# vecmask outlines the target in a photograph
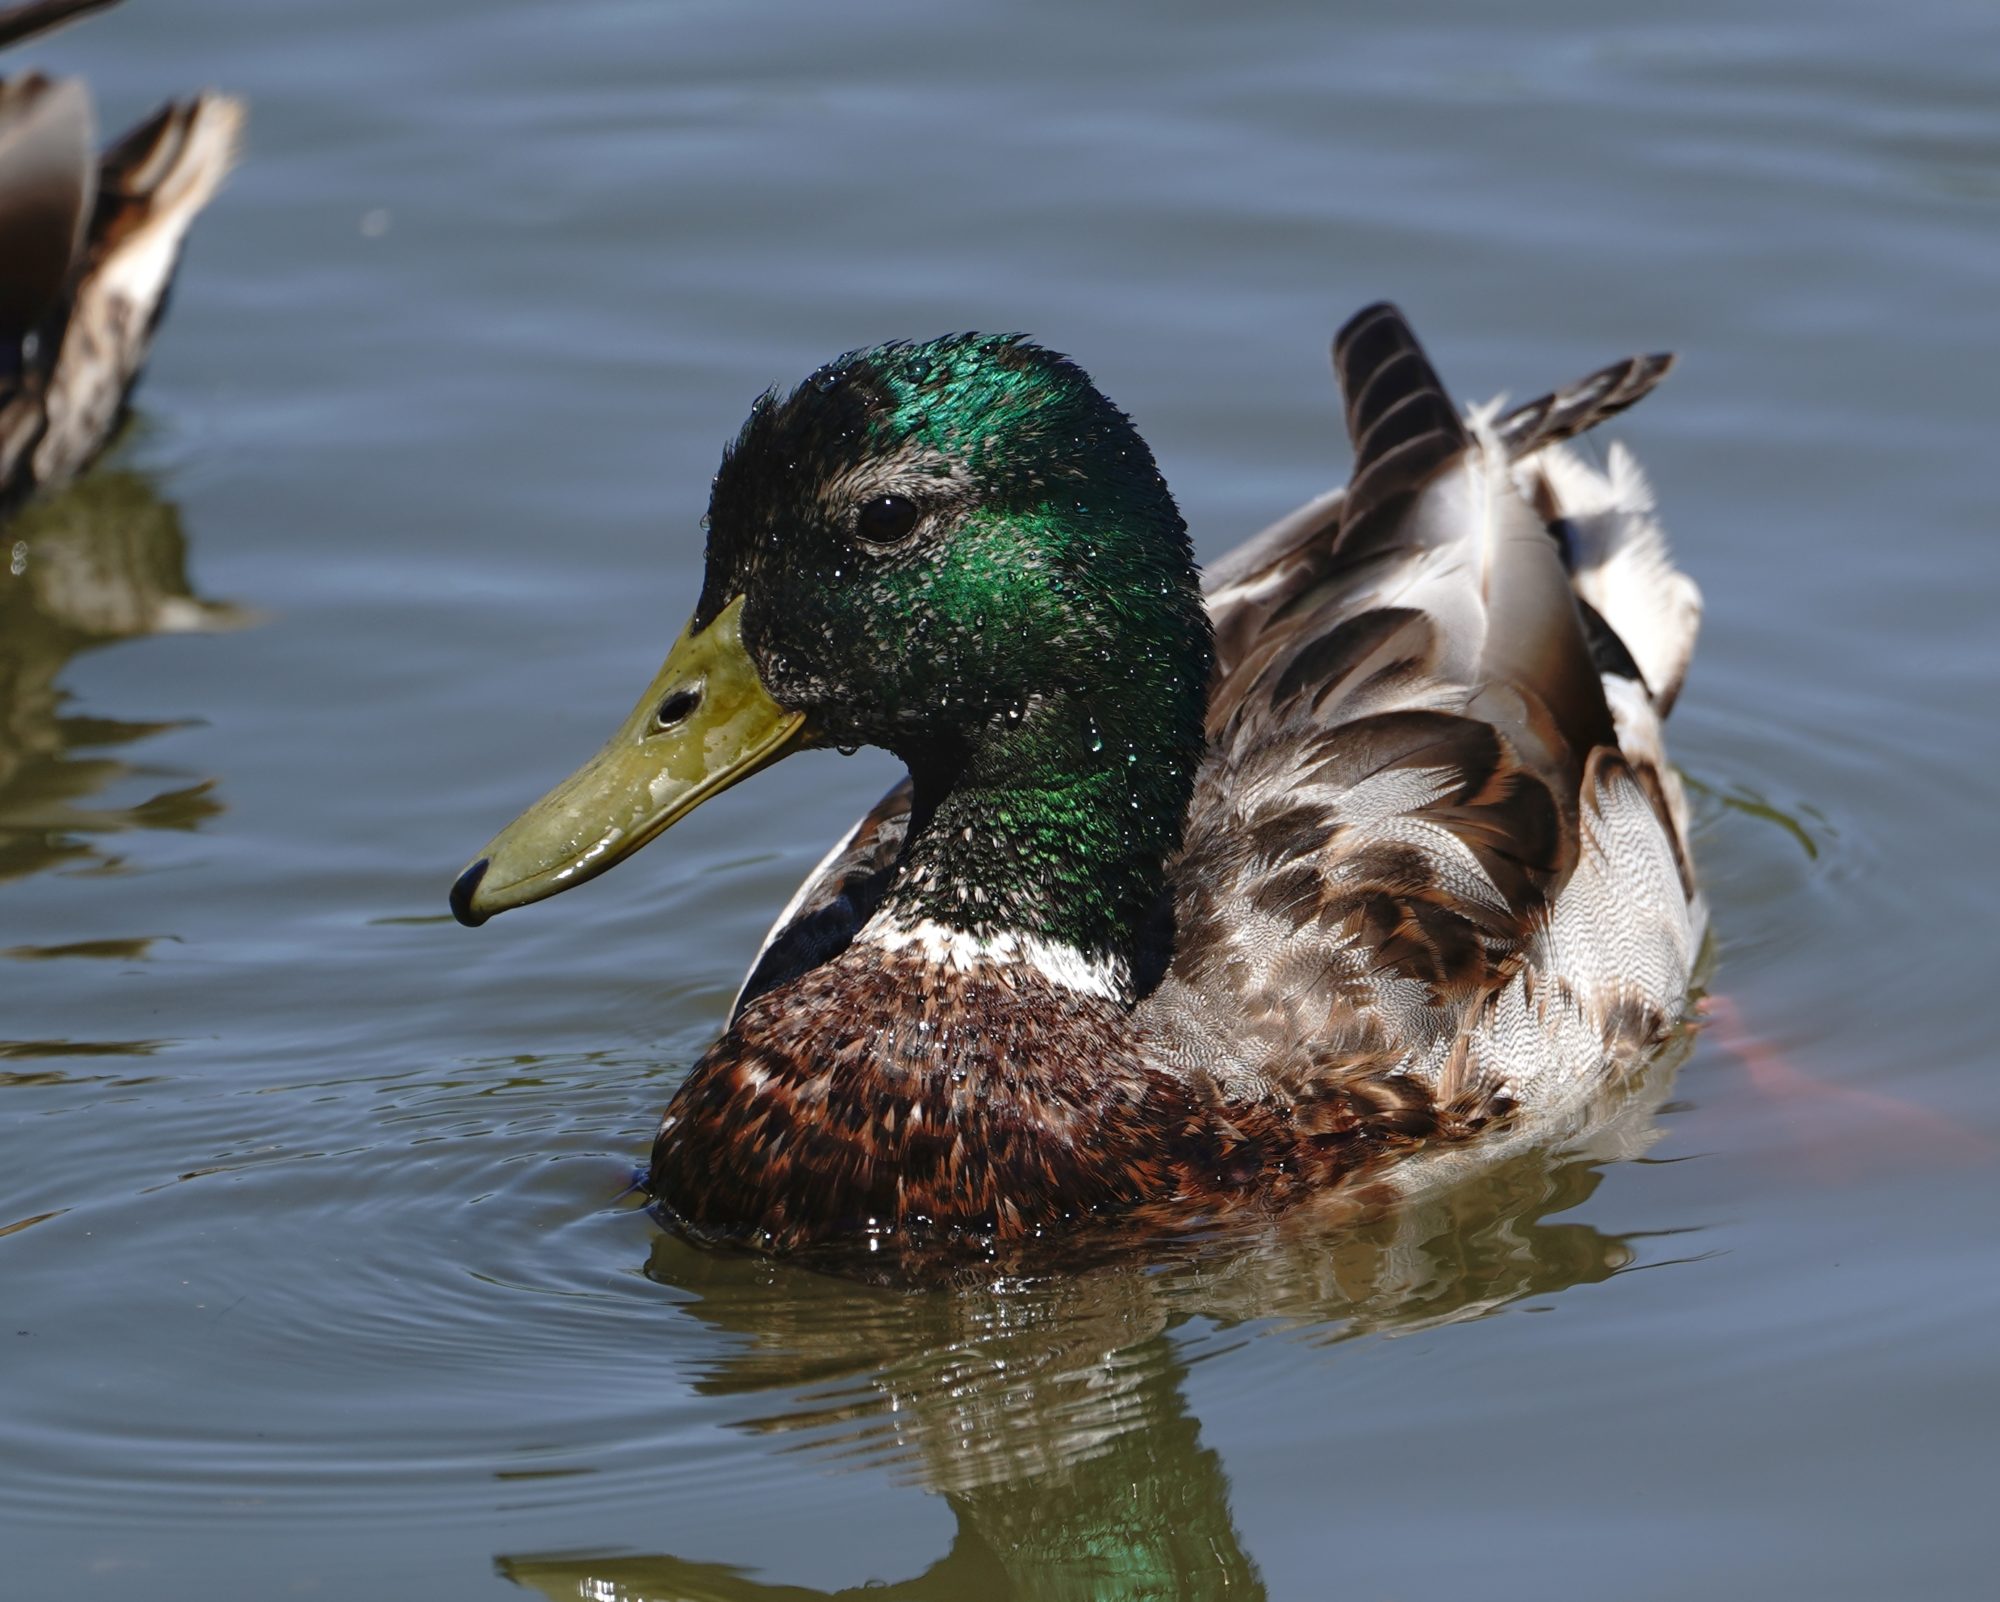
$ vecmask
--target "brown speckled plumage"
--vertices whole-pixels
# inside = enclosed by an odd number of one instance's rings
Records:
[[[910,959],[883,960],[852,950],[747,1005],[677,1093],[653,1150],[652,1187],[681,1223],[703,1237],[780,1250],[871,1239],[905,1250],[1003,1245],[1062,1232],[1092,1218],[1154,1233],[1200,1226],[1242,1208],[1280,1206],[1306,1192],[1359,1177],[1422,1140],[1467,1138],[1508,1112],[1504,1102],[1451,1107],[1400,1091],[1387,1076],[1330,1076],[1298,1097],[1242,1100],[1159,1067],[1124,1007],[1067,991],[1030,969],[1009,968],[962,976]]]

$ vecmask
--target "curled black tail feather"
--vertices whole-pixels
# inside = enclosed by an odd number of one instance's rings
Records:
[[[1671,352],[1630,357],[1601,369],[1564,388],[1539,397],[1507,412],[1493,424],[1493,433],[1514,459],[1584,432],[1641,400],[1666,376],[1676,361]]]

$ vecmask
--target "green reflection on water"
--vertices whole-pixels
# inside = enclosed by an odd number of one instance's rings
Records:
[[[67,1057],[150,1056],[170,1042],[160,1040],[97,1040],[44,1039],[40,1040],[0,1040],[0,1061]]]
[[[141,961],[148,956],[151,947],[160,937],[137,937],[90,940],[48,945],[22,945],[0,949],[0,956],[20,961],[49,961],[81,958]]]
[[[66,714],[57,678],[75,655],[92,647],[157,633],[209,631],[242,625],[249,618],[240,608],[201,599],[191,591],[179,513],[136,472],[95,472],[53,500],[31,506],[0,530],[0,879],[18,878],[64,864],[108,869],[117,862],[87,837],[133,829],[195,829],[222,809],[207,782],[174,786],[130,806],[89,807],[88,800],[139,771],[131,762],[90,753],[132,744],[180,724],[172,721],[126,721]]]
[[[1821,855],[1821,842],[1812,831],[1816,829],[1829,836],[1833,831],[1830,821],[1808,804],[1801,804],[1796,813],[1786,810],[1749,785],[1738,781],[1725,787],[1711,784],[1682,768],[1682,778],[1697,803],[1735,812],[1777,826],[1797,843],[1809,861],[1817,861]]]
[[[1237,1327],[1331,1344],[1369,1333],[1404,1333],[1477,1318],[1519,1301],[1605,1280],[1635,1261],[1626,1239],[1559,1218],[1594,1192],[1603,1159],[1637,1157],[1650,1143],[1685,1042],[1558,1152],[1527,1150],[1453,1187],[1395,1206],[1340,1204],[1286,1218],[1250,1239],[1213,1240],[1087,1271],[909,1292],[696,1249],[668,1234],[655,1240],[646,1273],[688,1298],[686,1312],[741,1343],[695,1379],[706,1395],[771,1396],[772,1406],[743,1426],[821,1454],[833,1470],[882,1470],[941,1496],[957,1519],[952,1547],[918,1577],[831,1592],[766,1582],[744,1568],[670,1555],[567,1553],[499,1556],[501,1575],[552,1598],[632,1602],[765,1602],[824,1597],[1064,1599],[1261,1598],[1268,1593],[1236,1530],[1227,1475],[1188,1402],[1188,1369]]]

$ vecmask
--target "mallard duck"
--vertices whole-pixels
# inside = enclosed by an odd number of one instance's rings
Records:
[[[89,93],[79,80],[54,80],[33,72],[0,81],[0,515],[37,489],[57,487],[83,470],[113,434],[148,354],[190,223],[215,192],[234,160],[245,112],[240,102],[211,92],[170,103],[97,156]],[[42,0],[0,11],[0,48],[46,30],[114,0]]]
[[[1636,357],[1511,411],[1458,413],[1399,311],[1384,303],[1358,313],[1332,347],[1355,455],[1351,479],[1197,575],[1186,529],[1145,441],[1074,363],[1022,338],[962,336],[855,351],[756,405],[713,481],[704,583],[691,621],[632,713],[597,756],[496,837],[456,881],[450,901],[466,924],[585,883],[725,788],[804,746],[886,747],[909,775],[835,847],[779,918],[719,1038],[670,1101],[653,1148],[649,1184],[661,1209],[696,1237],[768,1249],[1002,1247],[1040,1237],[1187,1228],[1340,1190],[1390,1196],[1522,1139],[1547,1138],[1679,1030],[1703,920],[1687,848],[1687,805],[1660,738],[1694,645],[1700,598],[1670,562],[1644,477],[1616,446],[1600,471],[1560,443],[1647,394],[1672,359]]]

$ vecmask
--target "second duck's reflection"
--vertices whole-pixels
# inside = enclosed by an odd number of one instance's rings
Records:
[[[246,614],[192,594],[186,570],[186,545],[177,511],[137,473],[109,469],[89,475],[56,498],[33,505],[0,531],[0,881],[60,865],[112,867],[90,837],[136,828],[193,828],[220,809],[205,783],[172,786],[131,806],[86,805],[93,796],[137,772],[132,764],[101,754],[176,725],[79,716],[66,712],[58,678],[73,656],[89,648],[155,633],[206,631],[239,625]]]
[[[1254,1321],[1323,1342],[1472,1319],[1519,1300],[1606,1279],[1634,1259],[1627,1242],[1581,1223],[1555,1221],[1595,1191],[1602,1161],[1645,1151],[1675,1066],[1664,1061],[1561,1154],[1527,1151],[1448,1190],[1390,1209],[1330,1216],[1292,1215],[1251,1239],[1172,1244],[1149,1257],[1078,1272],[908,1293],[692,1247],[670,1235],[656,1240],[646,1272],[692,1298],[685,1310],[744,1343],[696,1379],[712,1395],[772,1394],[774,1406],[752,1429],[801,1433],[802,1443],[848,1465],[881,1468],[945,1497],[958,1521],[953,1547],[918,1578],[833,1592],[764,1583],[742,1569],[670,1556],[519,1555],[497,1559],[502,1574],[551,1598],[625,1602],[772,1602],[828,1596],[975,1599],[1261,1598],[1266,1590],[1234,1527],[1226,1474],[1188,1407],[1180,1325],[1195,1317],[1223,1327]]]

